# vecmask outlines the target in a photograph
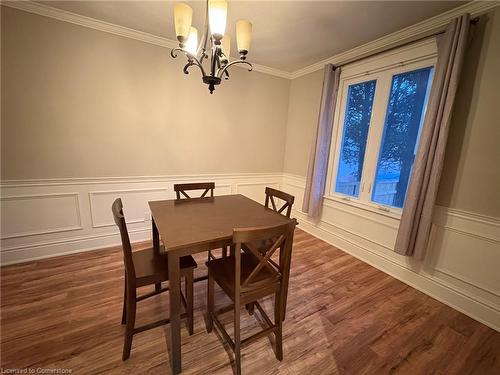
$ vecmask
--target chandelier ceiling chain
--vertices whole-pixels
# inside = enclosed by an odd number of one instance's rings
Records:
[[[229,35],[225,35],[227,12],[227,0],[207,0],[205,25],[203,34],[198,45],[198,30],[192,26],[192,8],[185,3],[177,3],[174,8],[174,19],[176,35],[180,46],[171,51],[171,56],[175,59],[180,51],[185,54],[188,61],[183,70],[184,74],[189,74],[189,68],[194,65],[200,69],[203,81],[208,87],[211,94],[215,91],[215,86],[220,84],[223,77],[228,80],[229,74],[228,68],[237,64],[243,64],[248,65],[248,70],[252,71],[252,64],[246,60],[251,42],[252,24],[246,20],[237,20],[236,27],[237,44],[239,55],[239,60],[230,61],[230,51],[231,43]],[[210,59],[208,75],[203,65],[205,59]]]

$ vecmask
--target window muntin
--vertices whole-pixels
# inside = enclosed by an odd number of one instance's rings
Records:
[[[376,80],[372,80],[349,85],[348,90],[346,108],[344,119],[340,156],[338,164],[337,175],[335,187],[335,191],[342,194],[357,197],[359,196],[368,135],[376,86]]]
[[[393,75],[386,112],[384,129],[380,148],[372,194],[371,201],[384,205],[402,208],[403,206],[415,156],[421,127],[423,120],[433,67],[424,68]]]

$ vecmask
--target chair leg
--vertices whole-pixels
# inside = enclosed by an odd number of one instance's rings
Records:
[[[275,324],[277,328],[275,332],[275,352],[276,358],[280,361],[284,360],[283,359],[282,336],[282,300],[280,291],[275,292],[275,304],[274,308],[275,312]]]
[[[241,364],[240,341],[240,309],[239,298],[237,298],[234,305],[234,350],[236,370],[236,375],[241,375]]]
[[[208,333],[212,332],[213,326],[213,320],[212,316],[214,309],[214,279],[212,274],[209,270],[208,275],[208,279],[207,283],[208,287],[207,296],[207,321],[206,328]]]
[[[193,289],[193,269],[185,275],[185,291],[187,302],[187,317],[188,329],[189,335],[193,335],[194,330],[193,303],[194,296]]]
[[[127,319],[123,351],[122,359],[123,361],[127,360],[130,356],[131,349],[132,345],[133,333],[135,325],[136,309],[136,291],[134,287],[132,290],[127,290]]]
[[[126,324],[127,320],[127,282],[126,275],[125,273],[124,282],[124,290],[123,305],[122,316],[121,325]]]
[[[249,315],[253,315],[254,313],[254,309],[255,305],[252,301],[252,303],[246,304],[246,308],[249,314]]]

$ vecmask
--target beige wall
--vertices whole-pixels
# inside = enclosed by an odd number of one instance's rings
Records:
[[[290,92],[288,112],[288,118],[286,142],[286,148],[284,164],[284,172],[305,176],[307,171],[309,155],[312,141],[313,133],[317,123],[320,104],[323,76],[323,71],[320,70],[298,78],[293,80],[290,87]]]
[[[449,137],[446,159],[437,203],[444,206],[496,217],[500,217],[500,77],[499,70],[500,64],[500,9],[483,17],[482,23],[477,30],[469,50],[456,100]],[[316,125],[322,85],[322,72],[316,72],[293,80],[291,84],[284,172],[306,176],[312,134]]]
[[[172,60],[167,49],[2,6],[2,69],[1,96],[2,104],[1,155],[2,179],[121,176],[210,173],[281,172],[283,165],[289,86],[289,80],[238,68],[232,70],[230,79],[210,95],[196,69],[188,77],[182,73],[184,59]]]
[[[469,48],[460,83],[454,109],[447,148],[447,153],[437,202],[441,205],[479,213],[500,218],[500,51],[500,7],[497,10],[486,15],[477,26],[476,33]]]

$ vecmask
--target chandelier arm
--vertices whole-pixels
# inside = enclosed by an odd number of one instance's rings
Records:
[[[193,66],[197,66],[201,71],[203,77],[204,76],[206,75],[203,67],[199,60],[195,57],[194,56],[189,59],[187,64],[184,66],[183,71],[185,74],[189,74],[189,70],[188,72],[189,67]]]
[[[227,72],[228,68],[234,65],[239,64],[245,64],[249,66],[248,71],[252,71],[253,69],[253,68],[252,64],[247,61],[241,60],[236,60],[238,61],[234,61],[228,64],[222,69],[219,70],[217,74],[218,78],[222,78],[223,74]]]
[[[171,57],[176,58],[178,56],[177,52],[182,52],[186,53],[187,52],[183,49],[179,47],[175,47],[177,48],[172,49],[170,53]]]

